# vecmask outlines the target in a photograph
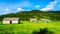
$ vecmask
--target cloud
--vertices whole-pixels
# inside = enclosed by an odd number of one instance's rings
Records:
[[[9,11],[11,10],[7,8],[6,10],[5,8],[5,11]]]
[[[2,12],[3,14],[7,14],[12,12],[11,11],[9,8],[5,8]]]
[[[41,6],[37,5],[34,7],[38,8]]]
[[[47,11],[52,10],[55,5],[57,4],[57,0],[56,0],[52,2],[49,2],[51,3],[44,8],[40,10],[44,11]]]
[[[21,8],[17,8],[17,11],[23,11],[23,9]]]
[[[21,10],[25,11],[21,8],[26,8],[24,7],[29,8],[32,6],[32,3],[27,0],[28,1],[24,0],[23,1],[19,0],[20,1],[15,0],[12,2],[11,1],[13,0],[9,1],[8,3],[5,1],[1,3],[0,4],[0,14],[10,13],[14,13],[19,11],[23,11]],[[16,3],[14,2],[16,1]],[[4,13],[1,13],[2,12]]]

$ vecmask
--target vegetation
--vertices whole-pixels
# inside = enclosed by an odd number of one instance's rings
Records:
[[[60,11],[43,11],[37,10],[34,10],[30,11],[23,11],[15,13],[6,14],[4,15],[0,15],[0,34],[56,34],[60,34]],[[6,17],[19,17],[20,19],[20,24],[2,24],[3,17],[4,19]],[[31,18],[37,18],[39,20],[43,18],[46,18],[52,20],[52,22],[47,22],[49,23],[43,22],[29,22],[30,17]],[[42,33],[42,32],[43,32],[44,33]]]
[[[35,34],[33,32],[35,32],[35,33],[37,32],[38,33],[38,32],[44,31],[44,30],[47,31],[48,34],[50,32],[51,34],[60,34],[60,21],[53,21],[53,22],[44,23],[44,22],[29,22],[29,21],[21,21],[22,24],[2,24],[0,25],[0,34]],[[2,22],[0,22],[1,24]],[[48,28],[46,29],[46,28]],[[40,29],[42,29],[40,30]],[[49,29],[47,30],[47,29]]]
[[[54,34],[54,32],[50,31],[46,28],[42,29],[41,28],[39,32],[32,31],[34,32],[31,34]]]
[[[37,10],[33,10],[31,11],[23,11],[15,13],[8,14],[2,15],[0,17],[0,22],[3,18],[8,17],[18,17],[22,20],[27,20],[28,22],[29,18],[37,18],[39,20],[43,18],[46,18],[52,20],[60,20],[60,11],[43,11]]]

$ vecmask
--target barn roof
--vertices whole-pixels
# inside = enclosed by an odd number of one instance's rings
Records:
[[[14,20],[19,20],[19,18],[4,18],[3,20],[8,21],[13,20],[16,21]]]

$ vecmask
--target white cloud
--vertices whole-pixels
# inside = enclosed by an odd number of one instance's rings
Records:
[[[57,4],[57,0],[56,0],[52,2],[49,2],[51,3],[44,8],[40,10],[44,11],[47,11],[52,10],[55,5]]]
[[[9,11],[11,10],[7,8],[6,10],[5,8],[5,11]]]
[[[34,7],[38,8],[41,6],[37,5]]]
[[[24,9],[20,8],[17,8],[18,11],[22,11]]]
[[[9,8],[6,8],[2,11],[4,15],[5,14],[11,13]]]

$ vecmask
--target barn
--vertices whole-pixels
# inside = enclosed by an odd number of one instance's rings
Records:
[[[51,22],[51,20],[47,19],[41,19],[42,22]]]
[[[20,19],[18,18],[4,18],[3,20],[3,24],[19,24],[20,23]]]
[[[30,22],[37,22],[37,19],[35,18],[30,18]]]

